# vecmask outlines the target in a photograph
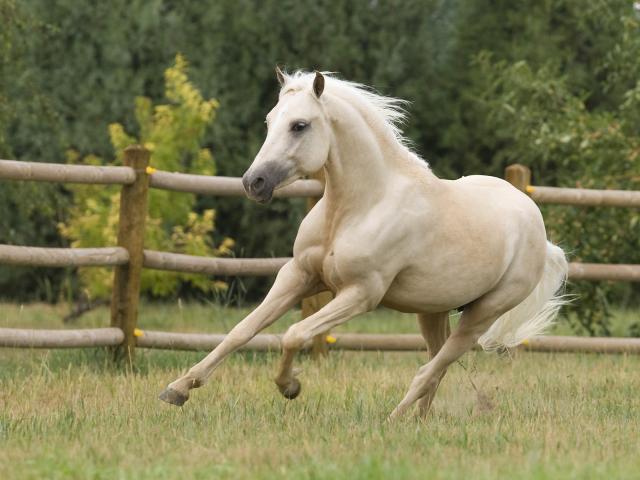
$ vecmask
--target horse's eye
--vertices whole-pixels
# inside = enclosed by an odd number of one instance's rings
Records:
[[[306,129],[308,125],[306,122],[300,121],[296,121],[298,122],[294,122],[291,126],[291,131],[296,132],[300,132]]]

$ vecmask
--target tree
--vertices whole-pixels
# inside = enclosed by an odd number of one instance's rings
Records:
[[[640,190],[640,80],[640,22],[629,13],[621,19],[608,19],[620,25],[621,33],[609,53],[600,57],[593,67],[603,79],[598,88],[585,90],[567,75],[563,75],[552,62],[537,69],[524,61],[512,63],[495,60],[489,53],[477,56],[476,64],[484,75],[486,87],[476,102],[485,115],[485,129],[492,130],[501,147],[496,153],[496,161],[503,164],[517,162],[530,166],[534,173],[535,183],[544,184],[550,180],[554,186]],[[602,263],[640,263],[640,214],[634,209],[563,207],[548,207],[543,211],[551,238],[560,243],[575,261]],[[578,295],[578,313],[570,317],[574,324],[592,334],[609,334],[609,304],[629,296],[633,287],[607,282],[578,282],[570,286],[570,290]]]
[[[639,72],[633,39],[640,37],[632,25],[632,4],[627,0],[600,2],[562,0],[534,2],[498,0],[388,0],[334,0],[330,2],[307,0],[215,0],[179,3],[162,0],[114,0],[108,3],[32,0],[18,4],[23,15],[33,19],[34,27],[19,36],[25,46],[22,75],[6,78],[14,110],[6,136],[17,159],[63,161],[70,146],[83,156],[92,151],[103,159],[111,155],[112,144],[106,126],[107,119],[119,121],[134,136],[139,136],[138,124],[130,104],[141,94],[157,104],[163,96],[162,71],[179,50],[191,60],[190,76],[203,91],[214,93],[221,106],[215,123],[203,133],[202,143],[215,152],[220,175],[242,175],[264,139],[264,116],[276,101],[277,85],[272,70],[276,62],[290,70],[298,68],[332,70],[349,79],[371,85],[384,94],[408,99],[410,118],[405,130],[418,153],[425,157],[438,175],[447,178],[476,173],[501,176],[506,163],[529,157],[538,184],[567,185],[586,179],[586,175],[558,165],[559,148],[533,158],[523,135],[515,147],[511,121],[499,120],[495,104],[502,88],[509,89],[525,105],[521,86],[515,80],[526,71],[512,72],[507,68],[524,61],[533,82],[552,83],[575,113],[592,119],[607,111],[617,119],[625,94],[633,88]],[[304,212],[304,201],[276,200],[267,209],[238,198],[199,198],[196,209],[217,209],[216,237],[233,236],[242,247],[241,256],[290,255],[296,228]],[[259,299],[270,280],[248,279],[249,299]],[[565,108],[557,97],[549,98],[537,97],[547,108]],[[581,232],[565,230],[567,246],[579,240]],[[512,76],[512,80],[497,85],[499,72]],[[20,228],[36,230],[25,217]],[[62,243],[61,239],[49,235],[47,243]],[[627,258],[621,249],[616,257],[620,262]],[[550,122],[557,126],[562,120],[557,116]],[[30,93],[20,85],[30,84]]]
[[[110,124],[109,131],[116,158],[111,164],[121,164],[123,151],[126,146],[140,143],[151,151],[151,165],[156,169],[203,174],[213,174],[215,170],[210,150],[199,146],[206,127],[213,121],[218,104],[216,100],[204,100],[199,91],[189,82],[186,73],[187,65],[182,55],[177,55],[174,66],[166,70],[164,77],[168,103],[154,106],[149,98],[137,97],[135,112],[140,134],[139,139],[127,133],[120,123]],[[151,190],[149,196],[149,208],[144,246],[151,249],[206,256],[217,256],[229,253],[234,241],[227,237],[218,247],[213,245],[211,234],[214,229],[215,210],[207,209],[199,213],[195,211],[195,196],[162,190]],[[77,186],[72,189],[74,202],[67,222],[60,225],[61,233],[71,241],[73,247],[111,246],[116,244],[119,209],[119,190],[115,188],[96,188],[92,186]],[[201,275],[162,272],[151,270],[143,270],[140,289],[158,297],[174,294],[182,282],[188,282],[193,288],[207,293],[226,288],[225,282],[212,281]],[[102,269],[81,269],[80,276],[84,287],[91,297],[107,297],[111,291],[112,273]],[[100,157],[93,155],[82,158],[82,163],[100,165],[106,163]],[[73,150],[69,155],[69,161],[74,163],[81,159]]]

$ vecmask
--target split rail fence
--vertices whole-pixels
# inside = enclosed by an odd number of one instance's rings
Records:
[[[144,331],[137,329],[137,318],[140,293],[140,275],[143,268],[225,276],[274,276],[289,258],[208,258],[143,249],[148,189],[153,188],[215,196],[245,196],[240,178],[206,176],[156,171],[149,167],[149,152],[140,146],[129,146],[124,153],[124,167],[106,167],[55,164],[0,160],[0,180],[122,185],[117,246],[102,248],[40,248],[24,246],[0,245],[0,264],[59,267],[115,267],[111,307],[111,326],[106,328],[66,330],[41,330],[0,328],[0,347],[48,348],[113,347],[119,357],[132,359],[136,347],[184,350],[211,350],[223,340],[224,334],[196,334]],[[551,203],[592,206],[640,207],[640,192],[559,188],[530,186],[531,173],[525,166],[513,165],[506,169],[506,179],[540,203]],[[526,350],[619,353],[640,353],[640,339],[563,337],[544,336],[532,339],[520,347]],[[427,349],[421,335],[335,334],[331,349],[408,351]],[[640,265],[622,265],[571,263],[569,275],[572,280],[599,280],[640,281]],[[310,206],[323,194],[323,183],[318,180],[300,180],[275,192],[277,197],[306,197]],[[255,350],[280,350],[282,338],[278,335],[259,335],[244,347]],[[302,314],[307,317],[330,299],[325,293],[303,300]],[[314,353],[325,353],[329,347],[324,336],[314,339]]]

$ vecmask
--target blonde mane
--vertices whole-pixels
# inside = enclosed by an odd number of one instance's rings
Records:
[[[336,78],[333,72],[321,72],[325,78],[325,91],[333,93],[347,101],[356,102],[369,110],[368,115],[378,120],[393,136],[401,145],[408,148],[412,142],[404,136],[400,127],[406,120],[408,115],[404,107],[411,102],[402,99],[384,96],[376,93],[368,86],[355,82],[348,81]],[[285,83],[280,94],[283,95],[292,91],[299,91],[311,87],[315,74],[303,71],[297,71],[291,74],[285,74]]]

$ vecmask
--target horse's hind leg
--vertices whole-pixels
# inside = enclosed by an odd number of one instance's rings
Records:
[[[432,314],[418,314],[418,321],[421,332],[427,344],[429,359],[433,359],[444,344],[450,334],[449,312],[443,312]],[[418,407],[420,415],[425,416],[428,412],[438,387],[447,370],[441,373],[437,383],[422,396],[418,402]]]
[[[475,345],[477,341],[488,329],[499,316],[510,309],[518,303],[506,303],[502,292],[494,292],[474,302],[465,308],[459,324],[453,333],[447,339],[442,347],[432,360],[420,368],[413,380],[407,393],[403,399],[390,415],[390,419],[398,417],[405,413],[412,404],[432,391],[434,391],[449,365],[458,359]]]

